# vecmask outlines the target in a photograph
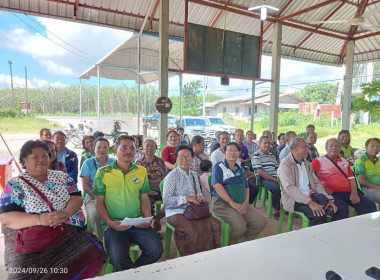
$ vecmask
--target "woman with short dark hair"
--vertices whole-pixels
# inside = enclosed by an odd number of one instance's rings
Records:
[[[261,231],[266,226],[266,218],[256,209],[249,205],[249,198],[250,192],[248,183],[245,174],[244,169],[236,163],[240,153],[240,146],[234,142],[230,142],[225,145],[226,156],[225,160],[214,164],[212,171],[212,209],[215,214],[226,222],[231,225],[229,244],[236,244],[240,238],[244,236],[248,240],[254,240]]]
[[[109,141],[104,138],[97,138],[95,141],[95,152],[94,157],[85,160],[83,164],[80,172],[80,176],[82,180],[83,189],[85,193],[84,202],[89,221],[97,237],[101,240],[103,240],[102,220],[99,215],[96,209],[95,202],[95,195],[92,194],[92,190],[94,186],[94,180],[98,169],[111,164],[116,160],[113,158],[108,156],[109,146]]]
[[[221,223],[211,216],[205,217],[201,219],[193,220],[186,218],[185,213],[186,208],[191,202],[197,205],[204,203],[205,199],[202,194],[198,174],[190,170],[190,167],[194,153],[190,145],[180,145],[175,152],[175,156],[178,164],[178,166],[167,175],[164,180],[163,193],[163,200],[165,207],[165,212],[168,222],[175,227],[174,238],[181,256],[189,255],[203,251],[214,249],[220,247],[221,235]]]
[[[51,154],[50,161],[49,169],[61,171],[67,173],[67,171],[65,167],[65,165],[62,161],[58,160],[56,155],[57,151],[56,145],[53,141],[47,140],[43,140],[47,145]]]
[[[175,131],[168,131],[167,135],[168,145],[162,149],[161,154],[161,158],[164,160],[165,164],[169,171],[173,170],[176,167],[174,166],[176,162],[175,152],[179,144],[179,134]]]
[[[48,169],[50,162],[50,152],[47,144],[39,140],[30,140],[23,145],[20,152],[20,163],[26,171],[8,181],[1,196],[0,203],[0,217],[5,245],[5,265],[9,273],[8,279],[81,279],[94,277],[105,261],[105,254],[100,241],[93,235],[85,230],[85,218],[81,209],[83,202],[81,195],[73,179],[63,172]],[[33,237],[33,246],[23,246],[23,242],[18,242],[20,238],[24,241]]]
[[[80,164],[79,168],[81,168],[83,164],[84,161],[95,156],[95,137],[92,135],[85,135],[82,140],[82,144],[83,150],[80,162]]]

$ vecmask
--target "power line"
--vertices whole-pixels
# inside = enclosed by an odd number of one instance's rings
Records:
[[[74,46],[61,38],[60,37],[49,30],[44,26],[37,21],[30,17],[26,14],[25,15],[25,16],[36,23],[42,27],[49,33],[56,37],[58,39],[62,41],[71,47],[77,50],[83,54],[88,56],[94,59],[98,60],[100,59],[87,53]]]
[[[95,61],[97,61],[96,60],[86,57],[82,56],[82,55],[75,52],[67,48],[56,42],[52,40],[35,28],[27,23],[22,19],[18,16],[16,14],[12,13],[12,14],[20,20],[26,25],[32,29],[37,32],[44,37],[55,44],[68,51],[73,54],[88,60]]]

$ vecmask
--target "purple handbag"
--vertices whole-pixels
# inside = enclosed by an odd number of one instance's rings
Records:
[[[187,205],[184,213],[182,214],[189,220],[197,220],[210,217],[210,214],[208,202],[204,202],[199,204],[196,204],[191,202]],[[196,185],[195,178],[194,180],[194,175],[192,175],[193,180],[193,184],[195,192],[195,194],[197,194]]]

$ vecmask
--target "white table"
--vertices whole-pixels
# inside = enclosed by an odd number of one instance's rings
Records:
[[[325,273],[330,270],[335,271],[348,280],[358,280],[373,279],[365,275],[365,270],[373,266],[380,267],[380,212],[364,215],[322,225],[260,239],[193,255],[179,258],[134,269],[103,276],[103,279],[164,280],[196,280],[200,279],[219,280],[237,280],[244,279],[257,280],[261,279],[266,280],[274,279],[279,280],[298,280],[325,279]]]

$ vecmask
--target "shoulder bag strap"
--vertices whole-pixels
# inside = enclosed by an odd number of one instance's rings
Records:
[[[197,193],[196,184],[194,176],[194,174],[192,174],[193,184],[195,192],[196,195]]]
[[[41,197],[49,206],[52,211],[56,211],[55,210],[51,203],[43,193],[35,186],[28,180],[21,176],[18,177],[25,182],[35,190]]]
[[[343,174],[346,179],[348,179],[347,175],[344,173],[342,169],[338,166],[336,162],[329,157],[325,155],[324,157],[325,157],[330,160],[339,171]]]
[[[98,169],[95,158],[92,158],[93,160],[94,165],[96,169],[97,172]]]

